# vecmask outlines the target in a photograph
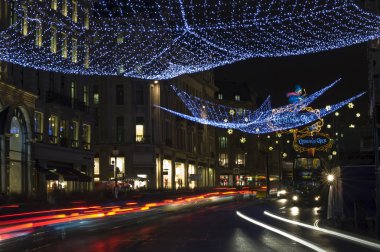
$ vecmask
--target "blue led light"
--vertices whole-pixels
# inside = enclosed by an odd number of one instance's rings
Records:
[[[336,111],[364,94],[364,92],[336,104],[327,106],[321,109],[311,109],[308,105],[337,83],[341,79],[308,96],[296,103],[289,104],[278,108],[271,108],[269,96],[257,110],[252,110],[227,106],[211,102],[189,94],[172,86],[173,90],[186,106],[191,115],[181,113],[156,105],[155,106],[163,110],[185,119],[199,123],[227,129],[234,129],[253,134],[261,134],[286,130],[293,129],[310,124],[319,120],[327,115]]]
[[[79,17],[76,23],[71,18],[72,1],[68,1],[69,16],[62,15],[60,5],[57,11],[51,9],[51,1],[28,1],[14,0],[15,5],[14,10],[18,18],[15,24],[0,32],[0,60],[32,68],[50,71],[87,75],[120,75],[148,79],[168,79],[183,74],[203,71],[238,61],[256,57],[273,57],[306,54],[343,47],[380,37],[380,18],[359,8],[352,0],[316,0],[310,1],[284,0],[180,0],[88,1],[89,6],[78,4]],[[57,52],[52,54],[50,47],[52,27],[57,31]],[[68,58],[62,57],[62,32],[68,36]],[[72,37],[78,40],[78,62],[72,62]],[[40,23],[42,27],[42,46],[37,46],[35,42],[36,30]],[[85,10],[92,14],[88,29],[84,24],[81,14]],[[89,67],[85,67],[84,56],[87,45],[89,49]],[[26,35],[20,32],[23,23],[28,23],[28,30]]]

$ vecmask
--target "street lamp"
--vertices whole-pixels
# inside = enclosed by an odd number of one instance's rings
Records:
[[[112,149],[112,154],[114,158],[114,173],[115,185],[115,189],[117,186],[117,158],[119,154],[119,151],[115,146],[113,150]]]
[[[335,178],[336,177],[332,174],[327,174],[327,177],[326,178],[328,183],[330,183],[330,184],[334,182]]]

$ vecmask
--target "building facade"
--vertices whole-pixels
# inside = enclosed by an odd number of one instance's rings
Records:
[[[99,78],[94,82],[95,120],[94,136],[95,160],[95,181],[99,184],[109,183],[113,184],[116,175],[119,186],[127,186],[136,189],[165,189],[172,190],[184,188],[209,187],[215,185],[215,160],[214,133],[215,129],[209,126],[197,124],[181,119],[161,110],[157,106],[162,106],[185,113],[186,109],[183,104],[171,89],[170,85],[174,85],[179,88],[199,97],[212,98],[216,89],[214,85],[212,72],[205,72],[200,74],[186,75],[167,81],[144,81],[135,79],[114,77]]]
[[[13,64],[0,62],[0,107],[1,111],[0,156],[0,189],[2,194],[12,196],[45,197],[54,190],[65,192],[81,192],[91,190],[93,170],[92,131],[93,117],[90,98],[91,87],[86,77],[35,70],[31,68],[24,68]],[[19,24],[21,34],[28,40],[33,42],[37,46],[49,44],[51,52],[64,58],[71,57],[74,61],[79,55],[75,44],[67,45],[68,37],[57,33],[56,27],[46,27],[42,25],[36,30],[36,34],[29,34],[27,29],[36,24],[29,23],[27,18],[30,13],[25,10],[22,16],[17,10],[15,1],[0,1],[0,24],[2,28],[12,25]],[[58,2],[39,1],[41,5],[48,6],[48,12],[56,12],[63,17],[69,15],[77,21],[85,22],[85,14],[77,12],[75,1],[69,7],[60,2],[62,9],[58,9]],[[42,15],[46,8],[40,10]],[[20,19],[24,22],[16,22]],[[75,39],[70,37],[71,42]]]

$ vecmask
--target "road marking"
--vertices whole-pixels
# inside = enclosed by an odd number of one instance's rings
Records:
[[[296,225],[315,230],[338,237],[365,245],[379,249],[380,249],[380,244],[372,242],[359,238],[334,231],[323,228],[318,227],[296,221],[290,220],[273,214],[267,211],[264,211],[264,214],[273,218]]]
[[[298,237],[285,232],[281,230],[268,225],[253,219],[243,214],[238,211],[236,211],[236,214],[240,217],[256,225],[260,226],[278,234],[288,238],[297,242],[312,249],[316,251],[322,252],[326,252],[327,251],[322,249],[316,245],[309,242]]]

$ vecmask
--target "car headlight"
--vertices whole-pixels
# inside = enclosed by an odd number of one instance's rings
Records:
[[[321,196],[316,196],[315,199],[315,201],[319,201],[320,197]]]
[[[292,198],[293,201],[297,201],[298,200],[298,196],[296,195],[295,194]]]

